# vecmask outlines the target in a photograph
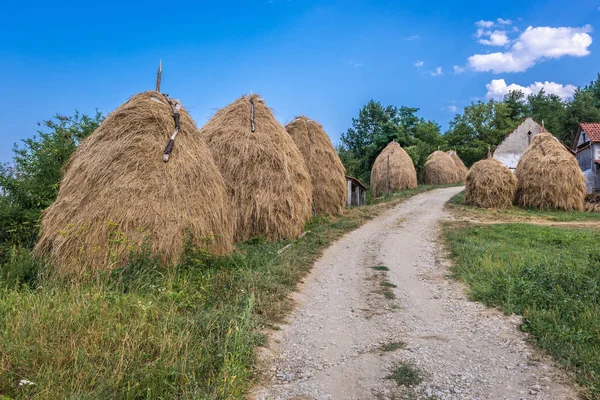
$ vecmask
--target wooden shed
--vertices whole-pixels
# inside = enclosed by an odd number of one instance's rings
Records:
[[[364,184],[354,177],[346,176],[347,184],[347,206],[358,206],[366,204],[366,194],[367,188]]]

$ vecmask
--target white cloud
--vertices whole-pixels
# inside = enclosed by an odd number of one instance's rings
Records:
[[[497,20],[498,24],[503,25],[510,25],[512,24],[512,20],[508,19],[498,18]]]
[[[458,107],[454,105],[451,105],[444,107],[440,110],[445,111],[447,111],[451,113],[456,113],[458,109]]]
[[[510,42],[508,37],[506,31],[499,31],[497,30],[492,32],[488,31],[486,32],[482,32],[480,37],[484,35],[489,36],[489,39],[479,39],[478,43],[490,46],[504,46]],[[479,35],[479,30],[477,34]]]
[[[572,97],[577,88],[573,85],[568,84],[564,85],[547,81],[543,83],[541,82],[535,82],[528,86],[523,86],[516,84],[507,85],[504,79],[495,79],[485,86],[487,90],[486,98],[499,100],[503,99],[504,95],[510,92],[519,90],[523,92],[526,96],[532,94],[537,94],[543,89],[546,94],[553,94],[565,99]]]
[[[592,37],[588,34],[593,31],[590,25],[586,25],[580,28],[564,27],[553,28],[549,27],[528,27],[518,38],[506,52],[499,52],[487,54],[476,54],[468,58],[469,66],[476,71],[491,71],[495,73],[512,72],[523,72],[543,60],[568,56],[583,57],[591,53],[588,49],[592,42]]]
[[[418,62],[417,60],[414,64],[415,67],[422,67],[424,64],[424,62],[420,60]]]
[[[356,68],[362,67],[364,65],[360,62],[358,62],[354,60],[349,60],[348,63],[352,66]]]
[[[494,22],[493,21],[489,21],[481,20],[477,22],[476,21],[475,25],[481,28],[490,28],[494,26]]]
[[[441,66],[434,69],[435,70],[430,71],[431,76],[438,76],[443,75],[443,71]]]
[[[454,65],[453,68],[454,74],[460,74],[464,72],[465,72],[465,68],[462,67],[457,65]]]
[[[404,38],[404,40],[410,41],[417,40],[421,39],[419,38],[421,37],[417,34]]]

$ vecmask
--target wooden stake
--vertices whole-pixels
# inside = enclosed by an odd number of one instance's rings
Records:
[[[156,91],[160,93],[161,80],[162,74],[162,58],[159,63],[158,71],[157,74],[156,87]]]

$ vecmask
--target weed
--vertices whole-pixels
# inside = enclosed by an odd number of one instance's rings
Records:
[[[380,282],[380,286],[390,288],[394,288],[398,287],[394,284],[386,280],[382,282]]]
[[[408,387],[417,385],[423,381],[423,372],[412,364],[408,362],[400,362],[394,366],[390,374],[391,375],[386,376],[386,379],[394,380],[399,386],[404,386]]]
[[[381,265],[377,265],[379,266],[375,266],[371,267],[373,270],[378,271],[389,271],[389,268],[385,266]]]
[[[396,342],[392,342],[384,344],[379,347],[379,351],[380,350],[384,352],[391,352],[399,349],[403,349],[406,347],[406,343],[405,343],[401,341],[394,341]]]

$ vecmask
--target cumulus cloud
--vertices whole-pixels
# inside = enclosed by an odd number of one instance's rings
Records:
[[[420,60],[418,62],[417,60],[414,64],[415,67],[422,67],[424,64],[424,62]]]
[[[491,71],[495,73],[512,72],[523,72],[539,62],[548,59],[556,59],[565,56],[583,57],[591,53],[588,49],[592,42],[592,37],[588,34],[593,31],[590,25],[586,25],[580,28],[564,27],[553,28],[549,27],[529,27],[515,40],[507,51],[487,54],[476,54],[468,58],[469,66],[476,71]]]
[[[445,111],[447,111],[451,113],[456,113],[458,109],[458,107],[454,105],[451,105],[444,107],[440,110]]]
[[[489,21],[481,20],[477,22],[476,21],[475,25],[481,28],[490,28],[494,26],[494,22],[493,21]]]
[[[497,20],[498,24],[503,25],[510,25],[512,24],[512,20],[508,19],[498,18]]]
[[[438,76],[443,75],[443,71],[441,66],[434,69],[435,70],[430,71],[431,76]]]
[[[495,79],[485,86],[487,90],[486,98],[500,100],[507,94],[512,91],[522,91],[526,96],[532,94],[537,94],[543,89],[546,94],[553,94],[565,99],[572,97],[577,88],[573,85],[568,84],[564,85],[553,82],[546,81],[544,82],[535,82],[528,86],[523,86],[516,84],[507,85],[505,79]]]
[[[492,32],[490,31],[485,32],[481,32],[481,36],[488,36],[488,39],[479,39],[478,43],[490,46],[503,46],[507,45],[510,41],[507,35],[506,31],[499,31],[497,30]],[[480,34],[478,31],[478,35]]]

